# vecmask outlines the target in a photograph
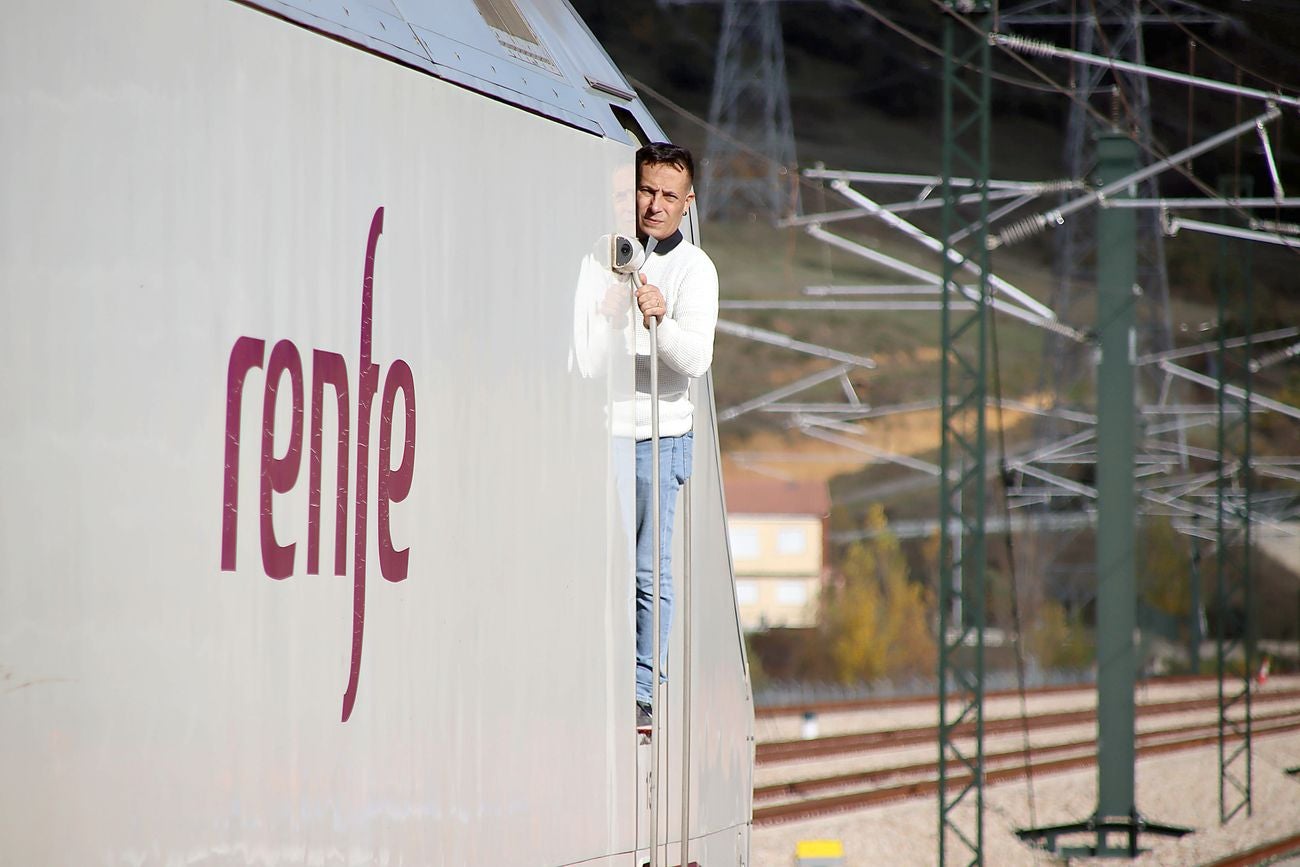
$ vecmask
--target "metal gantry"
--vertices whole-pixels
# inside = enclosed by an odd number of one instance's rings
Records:
[[[984,755],[984,713],[986,413],[991,292],[987,229],[990,158],[990,44],[981,34],[989,31],[993,11],[989,0],[949,0],[944,30],[943,109],[942,336],[940,386],[941,401],[940,526],[960,525],[959,535],[940,534],[939,629],[939,709],[938,864],[983,865]],[[957,211],[958,188],[951,179],[961,174],[974,181],[960,190],[977,194],[975,230],[966,236],[967,252],[953,248],[951,237],[968,223]],[[974,727],[974,742],[956,732],[967,725]],[[964,13],[977,20],[978,33],[958,17]],[[976,291],[968,294],[964,286],[972,281]]]
[[[1225,824],[1241,812],[1252,815],[1252,689],[1255,666],[1255,619],[1251,562],[1252,460],[1251,438],[1252,428],[1253,342],[1250,338],[1253,319],[1252,245],[1221,238],[1219,243],[1218,292],[1220,335],[1218,350],[1217,428],[1218,456],[1216,487],[1216,666],[1218,678],[1218,738],[1220,822]],[[1245,341],[1229,341],[1225,324],[1235,313],[1241,316]],[[1228,385],[1228,375],[1239,370],[1243,384],[1235,390]],[[1239,657],[1241,667],[1238,675],[1228,669]],[[1242,178],[1223,185],[1236,187]]]

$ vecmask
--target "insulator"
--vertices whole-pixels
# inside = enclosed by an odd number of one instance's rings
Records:
[[[1257,372],[1264,368],[1268,367],[1280,362],[1285,361],[1300,354],[1300,343],[1297,343],[1280,350],[1265,355],[1249,362],[1249,367],[1252,372]]]
[[[997,41],[1007,48],[1020,52],[1047,58],[1054,57],[1058,51],[1057,47],[1044,40],[1034,39],[1012,34],[1001,34],[997,36]]]
[[[1057,323],[1053,323],[1052,330],[1070,339],[1080,343],[1089,343],[1089,337],[1083,332],[1065,325]]]
[[[1038,214],[1031,217],[1023,219],[1002,230],[996,237],[996,247],[1020,242],[1044,231],[1047,226],[1047,216]]]
[[[1053,193],[1068,192],[1085,188],[1086,185],[1081,181],[1075,180],[1058,180],[1040,183],[1038,186],[1040,193]]]
[[[1251,229],[1259,231],[1272,232],[1279,234],[1300,235],[1300,224],[1282,222],[1260,219],[1251,219],[1249,226]]]

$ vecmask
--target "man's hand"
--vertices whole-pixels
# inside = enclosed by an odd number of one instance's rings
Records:
[[[605,293],[597,307],[598,311],[609,320],[624,320],[629,309],[631,300],[627,294],[627,281],[623,279],[610,279],[607,283]],[[615,276],[611,274],[611,278]]]
[[[658,287],[648,284],[644,275],[640,275],[642,285],[637,291],[636,296],[638,306],[643,315],[643,321],[646,327],[650,327],[650,317],[661,323],[666,312],[665,299]]]

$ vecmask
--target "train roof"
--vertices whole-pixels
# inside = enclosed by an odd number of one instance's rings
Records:
[[[647,139],[662,139],[662,134],[632,88],[596,38],[566,0],[240,0],[245,3],[414,68],[594,134],[629,141],[630,119]]]

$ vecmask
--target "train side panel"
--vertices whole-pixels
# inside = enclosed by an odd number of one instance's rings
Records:
[[[631,230],[631,148],[468,92],[236,3],[85,2],[13,6],[0,33],[0,272],[8,320],[0,350],[0,509],[0,837],[4,864],[340,863],[526,864],[598,863],[635,848],[637,793],[633,728],[629,450],[611,436],[609,410],[632,384],[631,361],[599,259],[601,234]]]

